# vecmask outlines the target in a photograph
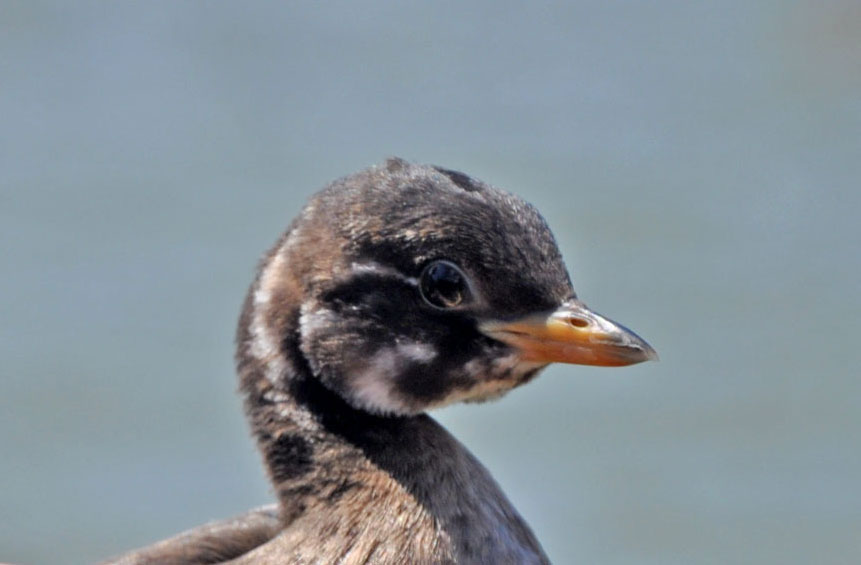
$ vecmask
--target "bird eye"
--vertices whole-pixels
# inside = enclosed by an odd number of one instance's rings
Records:
[[[420,281],[420,292],[427,303],[439,308],[450,308],[458,306],[468,298],[469,291],[465,276],[458,267],[447,261],[435,261],[427,266],[422,273]]]

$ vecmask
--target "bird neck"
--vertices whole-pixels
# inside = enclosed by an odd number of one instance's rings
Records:
[[[267,274],[273,271],[264,267],[246,299],[237,334],[237,365],[247,416],[280,502],[282,518],[286,524],[315,511],[338,513],[343,501],[366,498],[375,502],[406,499],[413,516],[424,516],[455,554],[488,562],[514,561],[527,562],[546,560],[534,536],[485,469],[458,441],[426,414],[406,417],[383,417],[353,408],[344,399],[324,386],[313,373],[299,346],[299,295],[288,285],[281,285],[276,293],[267,291]],[[268,262],[278,261],[270,255]]]
[[[338,395],[325,387],[313,373],[300,348],[298,333],[300,308],[289,285],[279,285],[277,291],[266,292],[268,267],[278,259],[276,255],[269,258],[246,298],[237,333],[237,366],[246,413],[269,475],[278,496],[285,521],[293,520],[310,503],[321,500],[333,502],[350,489],[361,486],[356,481],[358,470],[390,474],[372,462],[372,458],[384,451],[381,447],[390,442],[394,445],[406,445],[401,439],[404,429],[418,425],[446,432],[427,416],[408,418],[377,416],[352,407]]]
[[[309,485],[324,484],[336,489],[347,476],[338,477],[340,469],[346,469],[361,456],[325,428],[323,414],[326,404],[338,402],[313,376],[298,347],[298,307],[288,307],[284,315],[273,316],[267,313],[272,296],[261,296],[262,273],[247,296],[237,333],[237,367],[240,387],[251,429],[263,457],[266,470],[279,498],[283,517],[288,522],[301,511],[301,500],[319,493],[309,491]],[[325,464],[333,455],[342,462],[334,466]],[[276,335],[286,336],[279,340]]]

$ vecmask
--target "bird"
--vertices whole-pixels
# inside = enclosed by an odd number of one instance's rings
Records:
[[[525,564],[550,562],[536,537],[482,464],[426,412],[456,402],[480,402],[495,399],[534,379],[543,368],[554,362],[603,366],[624,366],[658,358],[653,348],[632,331],[588,308],[577,296],[550,227],[535,208],[522,199],[456,170],[393,159],[334,181],[312,197],[260,263],[242,309],[236,337],[236,364],[245,411],[278,503],[226,520],[207,524],[151,546],[122,555],[105,563],[226,563],[241,564],[332,563]]]

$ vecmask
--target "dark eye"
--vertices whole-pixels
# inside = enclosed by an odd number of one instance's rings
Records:
[[[420,290],[423,297],[429,304],[439,308],[450,308],[455,307],[466,301],[469,296],[469,291],[465,276],[458,267],[447,261],[435,261],[427,266],[422,273],[420,281]]]

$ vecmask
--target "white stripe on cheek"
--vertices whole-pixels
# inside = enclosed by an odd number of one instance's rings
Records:
[[[402,401],[394,397],[391,390],[398,366],[398,361],[392,348],[385,348],[374,355],[363,368],[359,371],[349,380],[351,391],[356,406],[377,412],[381,411],[403,413],[409,409]]]
[[[405,357],[414,362],[419,363],[428,363],[434,359],[437,355],[436,349],[432,346],[428,344],[416,342],[411,342],[407,343],[400,343],[395,346],[396,354]]]
[[[356,406],[377,412],[384,412],[402,414],[410,414],[417,411],[401,399],[393,391],[395,381],[400,373],[409,365],[418,364],[427,364],[437,356],[437,352],[431,345],[415,342],[408,342],[381,349],[371,357],[369,361],[349,379],[351,392]]]

